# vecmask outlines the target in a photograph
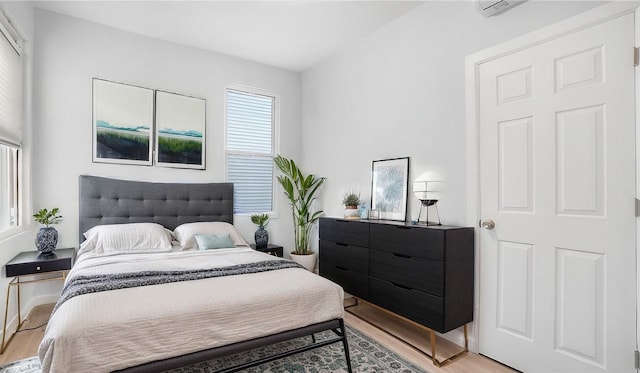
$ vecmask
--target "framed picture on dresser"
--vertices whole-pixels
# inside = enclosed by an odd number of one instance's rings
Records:
[[[372,176],[371,209],[379,210],[379,219],[390,220],[406,221],[408,193],[409,169],[409,157],[388,159],[372,161]]]

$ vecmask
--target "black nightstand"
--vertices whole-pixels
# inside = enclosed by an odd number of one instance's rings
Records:
[[[7,285],[7,297],[5,307],[5,315],[4,319],[2,343],[0,346],[0,354],[4,352],[7,346],[15,334],[15,331],[9,338],[5,345],[9,299],[11,291],[11,287],[16,286],[17,290],[18,326],[16,332],[22,325],[23,321],[21,317],[20,296],[20,286],[25,284],[56,280],[64,281],[68,270],[72,268],[75,258],[75,248],[56,249],[51,255],[43,255],[38,251],[33,251],[21,252],[8,262],[5,266],[6,277],[14,277]],[[48,273],[49,277],[39,278],[21,281],[21,276],[30,276]]]
[[[12,259],[5,265],[6,277],[10,277],[30,275],[49,272],[60,271],[65,271],[71,269],[75,256],[75,248],[56,249],[51,255],[47,256],[42,255],[39,251],[33,251],[21,252]]]
[[[276,245],[272,244],[268,244],[266,249],[256,249],[256,245],[254,244],[250,244],[251,248],[258,251],[265,252],[265,253],[279,257],[283,257],[283,246]]]

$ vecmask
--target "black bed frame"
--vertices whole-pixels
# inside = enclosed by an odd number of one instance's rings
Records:
[[[342,342],[344,347],[345,356],[349,372],[352,372],[348,347],[343,319],[336,319],[300,328],[254,339],[192,353],[165,360],[160,360],[116,371],[117,372],[135,373],[158,372],[190,365],[264,346],[297,338],[312,335],[312,342],[308,345],[282,353],[266,357],[243,364],[215,371],[219,373],[235,372],[275,360],[335,343]],[[312,334],[326,330],[332,330],[338,337],[327,340],[317,342]]]
[[[162,225],[171,230],[184,223],[208,221],[220,221],[233,223],[233,183],[162,183],[121,180],[85,175],[80,175],[79,180],[79,242],[84,240],[83,233],[94,226],[102,224],[116,224],[146,222],[154,222]],[[118,371],[130,373],[147,372],[157,372],[186,366],[276,343],[311,335],[312,344],[289,351],[218,371],[221,372],[234,372],[309,350],[335,343],[342,342],[349,373],[352,370],[344,321],[340,318],[253,339],[161,360],[146,363]],[[333,331],[338,337],[317,342],[313,334],[327,330]]]

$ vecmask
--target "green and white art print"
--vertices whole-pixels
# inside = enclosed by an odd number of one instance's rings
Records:
[[[379,219],[406,221],[407,205],[407,200],[409,173],[409,157],[403,158],[398,158],[373,161],[372,168],[372,194],[371,208],[379,211]]]
[[[93,82],[93,162],[141,165],[152,165],[182,168],[205,169],[205,100],[187,96],[95,78]]]
[[[93,161],[98,162],[148,165],[152,165],[152,140],[154,109],[154,91],[150,89],[93,78]]]
[[[205,169],[205,100],[156,90],[156,142],[156,165],[169,167]]]

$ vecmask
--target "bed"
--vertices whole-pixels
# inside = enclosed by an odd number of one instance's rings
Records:
[[[234,234],[233,221],[233,185],[228,183],[191,184],[138,182],[83,175],[79,179],[80,242],[86,239],[79,251],[77,261],[66,280],[61,297],[54,309],[39,349],[43,372],[157,372],[190,365],[222,356],[303,336],[311,336],[309,344],[301,348],[223,370],[230,372],[261,364],[285,356],[334,343],[342,343],[349,373],[351,366],[343,319],[342,288],[301,268],[292,262],[252,250]],[[232,242],[211,250],[183,249],[194,238],[223,238]],[[119,244],[143,249],[107,251],[101,241],[117,228]],[[163,228],[179,235],[180,247],[165,248]],[[200,227],[228,230],[229,234],[189,236]],[[317,343],[312,334],[331,329],[337,337]],[[131,244],[131,237],[139,238],[144,230],[145,245]]]

